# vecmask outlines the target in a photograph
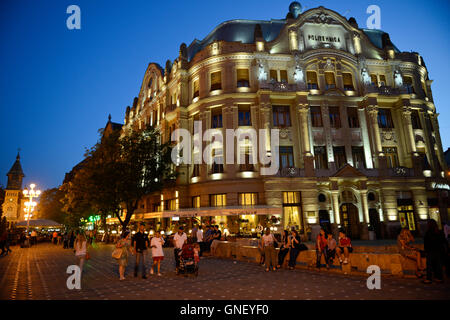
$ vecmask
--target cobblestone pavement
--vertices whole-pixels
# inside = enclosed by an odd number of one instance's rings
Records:
[[[337,300],[350,299],[354,300],[379,299],[395,300],[404,299],[450,299],[450,279],[443,284],[424,285],[418,279],[382,278],[381,290],[369,290],[366,286],[367,277],[332,274],[324,272],[300,270],[291,271],[283,270],[266,273],[263,267],[250,263],[211,258],[201,259],[199,278],[176,276],[174,272],[173,249],[165,249],[165,259],[162,263],[162,277],[151,276],[147,279],[133,277],[134,260],[131,256],[125,281],[119,281],[117,263],[110,257],[114,246],[100,244],[97,249],[90,249],[91,258],[85,265],[82,281],[81,290],[69,290],[66,286],[66,281],[69,275],[65,272],[68,266],[77,263],[72,251],[63,249],[50,244],[39,244],[30,248],[12,247],[13,253],[0,259],[0,299],[5,300],[45,299],[54,300],[88,300],[92,299],[103,300],[123,299],[178,300],[307,300],[321,299]]]

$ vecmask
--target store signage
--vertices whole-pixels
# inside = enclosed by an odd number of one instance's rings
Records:
[[[450,190],[450,186],[448,184],[432,182],[431,184],[431,188],[436,189]]]

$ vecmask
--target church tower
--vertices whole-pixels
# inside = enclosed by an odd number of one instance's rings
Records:
[[[4,217],[5,215],[8,221],[16,221],[20,219],[21,215],[21,200],[22,184],[24,175],[20,161],[20,154],[18,153],[16,160],[10,170],[7,174],[8,178],[7,185],[5,192],[5,198],[4,202],[2,206]]]

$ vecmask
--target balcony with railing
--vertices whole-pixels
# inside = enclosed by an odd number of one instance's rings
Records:
[[[273,81],[269,82],[261,81],[260,84],[260,89],[269,90],[276,92],[289,92],[306,91],[306,85],[303,83],[298,83],[290,84],[286,82],[279,82]]]
[[[389,86],[379,86],[372,84],[364,86],[366,89],[366,93],[377,93],[381,95],[387,96],[391,96],[403,94],[407,94],[409,89],[405,86],[403,86],[398,88]]]

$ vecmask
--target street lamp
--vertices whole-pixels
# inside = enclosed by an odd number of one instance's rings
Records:
[[[34,183],[30,184],[30,189],[29,191],[26,187],[23,191],[23,195],[29,200],[24,203],[26,207],[25,210],[28,213],[24,216],[27,221],[27,227],[26,232],[28,238],[29,226],[29,221],[32,215],[31,214],[34,210],[35,206],[36,207],[37,203],[33,201],[33,198],[37,198],[41,194],[41,190],[34,190],[36,186]]]

